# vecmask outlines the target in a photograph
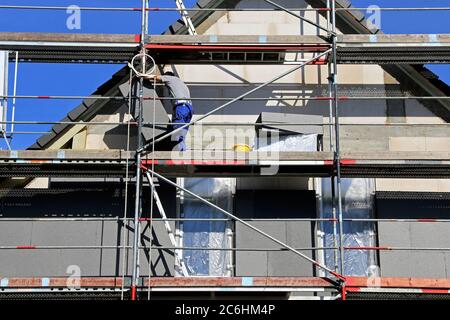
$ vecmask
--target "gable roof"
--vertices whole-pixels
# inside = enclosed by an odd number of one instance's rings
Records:
[[[440,80],[438,76],[422,65],[383,65],[382,68],[397,79],[400,83],[407,84],[417,95],[450,96],[450,86]],[[336,25],[343,33],[366,34],[382,34],[383,32],[379,29],[371,30],[371,26],[362,12],[355,10],[349,11],[338,11],[336,14]],[[81,104],[68,113],[66,117],[61,120],[61,122],[68,122],[87,121],[93,117],[98,110],[106,104],[105,100],[100,100],[93,98],[84,100]],[[124,67],[112,76],[112,78],[99,87],[92,95],[92,96],[121,94],[117,86],[129,80],[128,67]],[[71,127],[71,124],[57,124],[46,134],[40,137],[29,149],[45,149],[63,133]],[[421,103],[432,112],[446,121],[450,123],[450,101],[446,100],[436,101],[426,100]],[[194,8],[234,8],[242,1],[240,0],[198,0]],[[182,20],[178,19],[168,27],[164,34],[187,34],[188,31]],[[196,11],[191,15],[191,19],[194,25],[198,26],[205,22],[215,11]],[[321,8],[326,7],[326,0],[304,0],[313,7]],[[349,8],[354,7],[350,0],[336,0],[336,7]],[[325,15],[325,12],[321,11],[320,14]]]

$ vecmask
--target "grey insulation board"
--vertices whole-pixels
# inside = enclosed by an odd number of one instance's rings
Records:
[[[161,101],[157,99],[155,101],[151,100],[144,100],[142,114],[142,121],[145,123],[152,123],[154,119],[155,123],[170,123],[170,119]],[[148,125],[147,125],[142,128],[142,134],[146,142],[156,137],[160,136],[164,134],[169,130],[170,126],[158,124],[159,125],[155,125],[155,131],[153,137],[153,127]],[[158,96],[157,92],[150,85],[147,80],[144,84],[144,92],[143,90],[144,97],[149,97]],[[126,98],[129,94],[129,83],[124,83],[119,87],[122,94]],[[132,113],[135,120],[138,118],[138,110],[136,106],[132,103]],[[133,96],[138,96],[136,91],[138,86],[134,86],[134,91],[132,88]]]
[[[68,271],[69,266],[79,266],[82,276],[118,276],[122,275],[123,254],[122,247],[125,241],[131,247],[134,231],[131,222],[125,230],[121,221],[17,221],[5,220],[9,218],[46,218],[79,217],[92,218],[106,212],[112,217],[123,217],[123,194],[119,189],[96,189],[95,183],[89,187],[89,183],[70,183],[58,182],[59,190],[34,189],[4,190],[0,193],[0,245],[11,247],[36,245],[34,246],[119,246],[119,248],[105,249],[52,249],[18,250],[14,249],[0,250],[0,277],[44,277],[69,276]],[[152,252],[151,276],[169,276],[174,274],[174,259],[173,250],[154,248]],[[158,247],[172,247],[166,230],[161,221],[153,221],[153,246]],[[168,217],[175,217],[175,190],[164,185],[157,188],[163,200]],[[148,275],[148,250],[140,250],[141,264],[141,275]],[[148,223],[142,223],[142,244],[148,248],[150,233]],[[130,249],[125,256],[125,263],[127,274],[131,274],[132,257]],[[144,188],[144,212],[149,213],[148,188]],[[132,211],[128,210],[128,216],[132,217]],[[154,215],[159,216],[156,209]]]
[[[243,251],[238,251],[235,256],[236,276],[314,276],[314,269],[311,263],[294,253],[286,251],[268,251],[264,252],[258,251],[251,252]],[[295,247],[313,247],[312,235],[314,228],[311,222],[252,222],[251,224],[256,227],[271,235],[277,239]],[[275,249],[281,246],[241,224],[237,223],[235,231],[236,233],[236,248],[242,248]],[[310,257],[314,257],[311,250],[301,252]]]
[[[270,125],[263,125],[262,128],[266,130],[277,130],[281,133],[298,134],[323,134],[323,116],[319,115],[297,114],[282,113],[268,112],[262,112],[257,119],[256,123],[270,123]],[[290,123],[296,124],[298,125],[285,125]]]
[[[302,190],[237,190],[235,198],[235,211],[240,218],[316,218],[315,195],[314,191]],[[235,276],[312,276],[316,273],[311,263],[291,252],[269,251],[237,251],[235,257]],[[278,239],[294,247],[311,248],[315,243],[315,223],[300,221],[252,221],[251,224]],[[268,248],[275,249],[281,246],[236,221],[235,228],[235,244],[237,248],[254,248],[263,249]],[[314,257],[314,253],[309,249],[301,252],[310,257]]]
[[[394,251],[381,251],[379,256],[380,260],[381,274],[384,277],[415,277],[438,278],[448,278],[450,275],[450,253],[443,251]],[[450,229],[449,223],[434,223],[431,225],[412,223],[402,223],[403,225],[384,222],[378,223],[378,233],[380,246],[405,247],[409,248],[416,247],[430,247],[441,248],[450,247],[450,240],[448,236]]]
[[[16,222],[0,223],[0,241],[3,246],[31,245],[42,246],[116,246],[120,248],[106,249],[88,249],[84,248],[66,249],[4,250],[0,250],[0,275],[4,277],[59,277],[70,276],[70,267],[75,266],[79,268],[82,276],[118,276],[122,275],[123,253],[122,249],[123,243],[124,229],[120,227],[120,234],[118,230],[119,222],[54,222],[48,223],[38,222]],[[154,248],[152,252],[152,266],[151,270],[152,276],[170,276],[174,274],[174,256],[172,251],[168,249],[160,249]],[[155,221],[153,226],[154,246],[172,247],[163,222]],[[148,250],[140,249],[141,275],[148,275]],[[129,255],[125,255],[125,265],[129,275],[131,271],[132,259],[131,250],[127,250]],[[133,228],[127,228],[125,242],[131,245],[134,232]],[[141,246],[145,243],[148,247],[149,228],[143,235]]]
[[[446,278],[450,277],[450,252],[443,251],[405,250],[395,250],[391,251],[380,251],[379,256],[381,271],[381,275],[387,277],[415,277]],[[380,246],[414,248],[450,248],[450,224],[445,222],[424,223],[408,222],[396,223],[378,222],[378,237]],[[435,197],[417,194],[411,197],[404,193],[393,193],[389,196],[388,192],[383,192],[381,196],[377,197],[377,218],[415,219],[430,218],[449,219],[448,210],[443,209],[449,202],[448,197],[442,197],[442,201]]]

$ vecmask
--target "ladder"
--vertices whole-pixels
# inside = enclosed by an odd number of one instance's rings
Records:
[[[189,34],[192,35],[197,35],[197,33],[194,25],[193,24],[188,12],[183,2],[183,0],[175,0],[177,8],[181,11],[180,12],[181,16],[184,23],[188,29]]]
[[[168,234],[170,242],[175,249],[177,246],[176,240],[172,229],[167,219],[167,216],[164,209],[162,205],[162,203],[156,190],[153,180],[151,176],[147,171],[146,173],[147,179],[149,182],[151,189],[153,192],[154,197],[157,207],[164,222],[164,225]],[[176,259],[176,261],[175,265],[180,267],[182,275],[186,277],[189,276],[188,272],[183,260],[179,257],[177,259],[177,255],[175,255]],[[150,242],[150,246],[152,245]]]

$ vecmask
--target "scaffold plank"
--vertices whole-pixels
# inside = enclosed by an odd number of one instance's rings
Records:
[[[427,289],[431,288],[436,289],[445,289],[448,291],[450,288],[450,279],[438,278],[424,278],[402,277],[382,277],[378,278],[356,277],[346,277],[346,286],[349,287],[362,288],[366,287],[373,288],[379,287],[384,288],[410,288]]]
[[[78,34],[56,33],[22,33],[6,32],[0,34],[0,50],[18,51],[18,57],[20,61],[31,62],[64,62],[117,63],[124,63],[130,60],[137,53],[140,39],[140,35],[124,34]]]
[[[265,46],[288,44],[294,45],[303,44],[329,45],[329,42],[326,36],[310,35],[151,35],[146,38],[146,44],[201,44],[205,45],[220,44],[224,44],[267,45]]]
[[[257,287],[261,288],[272,287],[276,288],[309,287],[321,287],[332,288],[337,285],[327,278],[311,277],[150,277],[150,283],[151,287],[162,288],[167,288],[208,287],[212,288],[217,287]],[[2,277],[0,281],[2,288],[32,288],[53,287],[58,288],[71,286],[73,278],[57,277],[41,278],[37,277],[25,278],[10,278]],[[78,284],[82,287],[121,287],[123,282],[121,277],[81,277]],[[148,286],[148,278],[142,277],[142,282],[144,287]],[[127,277],[124,282],[127,282]]]
[[[314,52],[326,50],[332,45],[325,36],[307,35],[172,35],[151,35],[146,38],[147,47],[150,54],[154,55],[158,63],[179,63],[201,64],[218,62],[231,64],[242,63],[285,63],[284,52]],[[19,58],[23,61],[48,62],[95,62],[99,63],[124,62],[130,60],[138,50],[140,36],[131,34],[82,34],[50,33],[25,33],[5,32],[0,34],[0,50],[19,51]],[[337,63],[346,63],[390,64],[397,63],[413,64],[432,63],[448,63],[450,59],[450,34],[413,34],[383,35],[346,34],[337,36]],[[279,53],[279,56],[269,55],[239,59],[221,56],[216,53],[231,53],[229,52],[252,53]]]
[[[142,277],[140,282],[143,288],[149,287],[170,290],[177,290],[201,288],[212,290],[216,288],[267,289],[272,288],[286,289],[303,288],[320,288],[337,289],[338,285],[327,278],[315,277],[252,277],[150,277]],[[387,277],[374,278],[362,277],[346,277],[345,289],[350,292],[359,292],[369,288],[371,292],[394,292],[400,289],[410,289],[424,294],[449,293],[450,287],[450,279],[437,278]],[[0,289],[34,289],[67,288],[74,285],[72,278],[64,277],[14,277],[10,278],[0,277]],[[127,285],[130,279],[119,277],[80,277],[76,284],[81,288],[121,288],[123,284]]]
[[[257,176],[270,174],[284,176],[290,176],[327,177],[332,175],[335,169],[332,153],[328,152],[241,152],[225,151],[194,150],[186,152],[159,151],[145,156],[142,161],[143,165],[155,164],[155,169],[161,174],[172,177],[205,176],[209,177],[228,176]],[[112,176],[123,176],[126,171],[126,164],[135,165],[134,152],[126,152],[119,150],[38,150],[8,151],[2,150],[0,154],[0,177],[21,176],[33,177],[42,176],[85,176],[90,174]],[[356,153],[348,152],[341,155],[341,168],[343,177],[394,177],[405,178],[450,177],[450,152],[378,152]]]
[[[326,278],[320,278],[316,277],[312,278],[308,277],[176,277],[172,278],[164,277],[152,277],[150,280],[150,286],[155,287],[333,287],[336,285]],[[148,278],[145,285],[148,286]]]
[[[60,42],[65,43],[74,43],[81,44],[85,43],[89,44],[96,43],[123,43],[121,44],[139,43],[140,39],[140,35],[130,34],[98,34],[68,33],[51,33],[29,32],[0,32],[0,41],[14,42],[19,41],[35,43],[43,42],[50,43],[56,43]]]

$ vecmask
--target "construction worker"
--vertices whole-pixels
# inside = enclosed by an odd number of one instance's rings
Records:
[[[167,88],[168,88],[171,96],[175,98],[172,101],[173,106],[172,121],[172,130],[175,130],[190,122],[193,115],[193,107],[190,98],[190,93],[189,89],[185,83],[171,71],[167,71],[162,75],[150,75],[145,78],[151,80],[157,79],[156,81],[164,83]],[[186,150],[186,146],[185,141],[189,126],[172,135],[172,141],[177,142],[173,150],[182,151]]]

